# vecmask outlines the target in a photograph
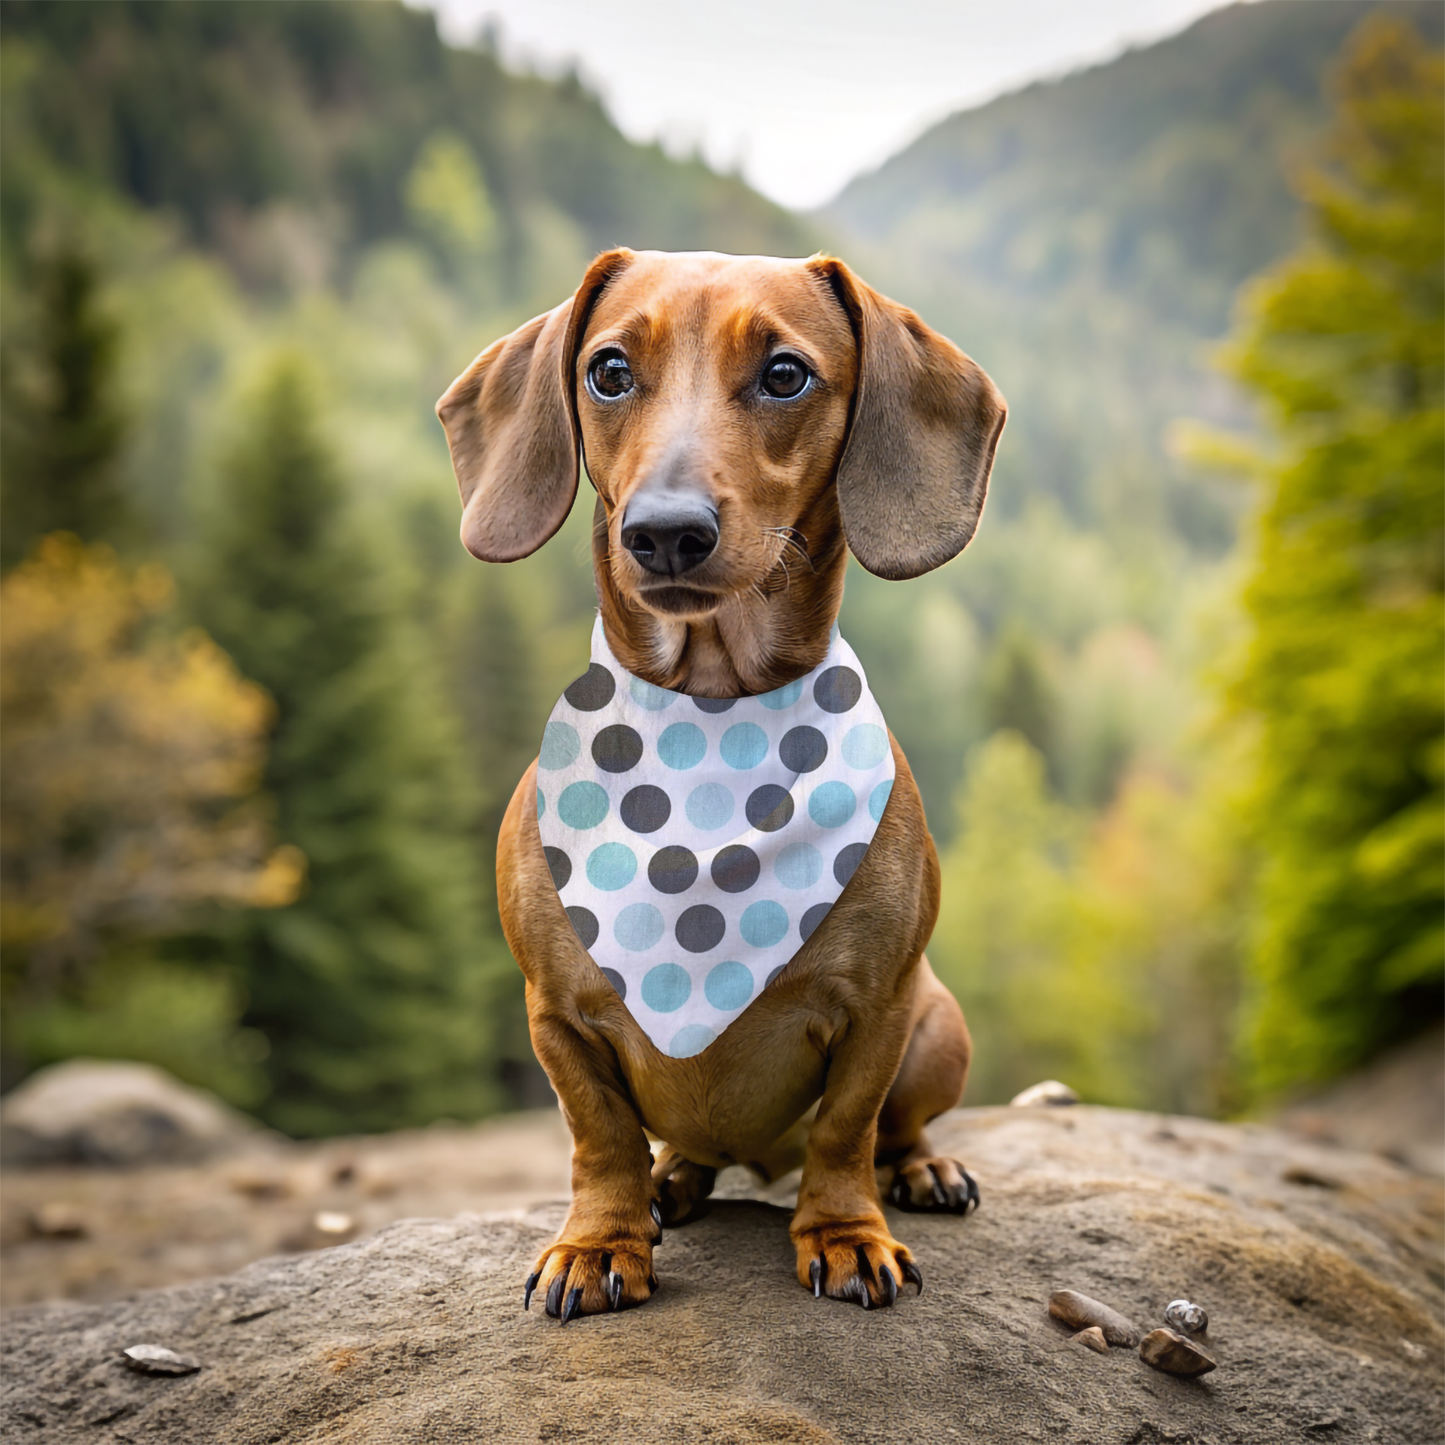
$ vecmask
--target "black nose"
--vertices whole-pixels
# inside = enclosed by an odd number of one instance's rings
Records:
[[[702,501],[665,496],[650,497],[636,496],[627,508],[621,533],[623,544],[644,569],[660,576],[678,576],[698,566],[713,553],[719,537],[716,512]]]

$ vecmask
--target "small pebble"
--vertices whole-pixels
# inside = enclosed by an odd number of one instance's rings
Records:
[[[151,1343],[142,1343],[124,1349],[125,1362],[130,1369],[144,1374],[164,1376],[177,1376],[195,1373],[201,1369],[200,1362],[190,1357],[181,1355],[171,1349]]]
[[[1140,1333],[1130,1320],[1098,1301],[1072,1290],[1058,1290],[1050,1296],[1048,1309],[1052,1316],[1077,1330],[1098,1326],[1109,1344],[1131,1348],[1139,1343]]]
[[[1081,1098],[1073,1089],[1057,1080],[1046,1080],[1029,1087],[1010,1100],[1010,1106],[1026,1107],[1031,1106],[1066,1106],[1078,1104]]]
[[[1079,1343],[1096,1352],[1107,1355],[1109,1347],[1102,1329],[1097,1326],[1092,1326],[1079,1332],[1072,1336],[1072,1341]]]
[[[1168,1325],[1188,1335],[1203,1334],[1208,1328],[1208,1317],[1206,1311],[1200,1306],[1183,1299],[1176,1299],[1167,1305],[1164,1313]]]
[[[324,1211],[316,1213],[313,1223],[318,1232],[328,1235],[344,1235],[349,1233],[355,1228],[354,1221],[350,1215],[341,1212]]]
[[[1147,1334],[1139,1346],[1140,1357],[1153,1368],[1175,1375],[1188,1376],[1202,1375],[1215,1369],[1217,1363],[1202,1351],[1197,1344],[1172,1330],[1161,1328]]]

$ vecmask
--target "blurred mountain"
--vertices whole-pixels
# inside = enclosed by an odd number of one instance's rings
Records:
[[[11,73],[26,75],[24,118],[47,162],[180,218],[192,240],[220,252],[250,281],[270,281],[267,262],[279,249],[303,279],[336,279],[368,244],[424,229],[429,200],[413,173],[436,137],[465,145],[463,170],[439,173],[470,193],[475,212],[450,228],[487,246],[508,290],[524,284],[548,247],[591,252],[614,245],[795,253],[812,248],[805,224],[732,178],[627,140],[575,77],[553,80],[508,72],[488,48],[448,48],[438,35],[434,15],[382,0],[278,0],[260,6],[240,0],[128,0],[56,5],[44,0],[5,0],[0,10]]]
[[[1227,498],[1211,498],[1167,456],[1164,429],[1178,415],[1230,420],[1235,409],[1199,343],[1223,335],[1236,288],[1298,242],[1298,206],[1289,183],[1327,119],[1330,69],[1345,38],[1367,14],[1383,9],[1402,15],[1427,42],[1440,43],[1445,9],[1434,3],[1375,4],[1368,0],[1264,0],[1217,10],[1173,38],[1056,81],[1042,82],[942,121],[876,171],[853,182],[819,216],[846,254],[866,250],[869,279],[915,307],[989,367],[1013,405],[993,504],[1008,512],[1042,492],[1058,500],[1070,516],[1118,533],[1170,531],[1211,549],[1230,537]]]

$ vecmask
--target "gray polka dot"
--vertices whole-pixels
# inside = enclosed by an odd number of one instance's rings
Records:
[[[778,749],[779,758],[788,770],[795,773],[811,772],[820,767],[827,757],[828,747],[825,737],[818,729],[806,725],[790,729],[781,739]]]
[[[800,937],[805,943],[813,933],[820,926],[830,909],[831,905],[825,902],[815,905],[807,910],[800,921],[799,928]]]
[[[595,943],[600,931],[597,918],[588,908],[577,905],[567,907],[566,912],[569,920],[585,948],[590,948]]]
[[[562,849],[546,845],[544,852],[554,886],[559,892],[567,885],[572,873],[572,863],[567,853]]]
[[[833,868],[834,877],[841,886],[846,886],[860,865],[867,851],[869,845],[865,842],[857,842],[847,846],[838,853],[834,861]]]
[[[614,724],[600,730],[594,738],[591,751],[594,760],[599,767],[610,773],[622,773],[630,770],[638,764],[643,756],[644,746],[640,734],[633,728],[624,724]]]
[[[729,894],[745,892],[757,882],[761,869],[761,862],[754,850],[742,845],[731,845],[720,850],[711,864],[711,878],[716,887]]]
[[[625,1001],[627,994],[627,985],[621,974],[614,969],[603,967],[601,972],[619,996],[619,998]]]
[[[687,909],[680,915],[675,928],[675,936],[680,946],[692,953],[704,953],[717,946],[725,936],[726,926],[722,913],[710,905],[696,905]]]
[[[729,698],[719,699],[700,697],[694,697],[692,701],[698,709],[704,713],[714,715],[723,713],[735,706],[737,699]]]
[[[775,832],[786,826],[792,819],[794,812],[794,804],[791,796],[787,790],[775,784],[766,784],[754,790],[750,795],[745,806],[745,813],[750,826],[762,832]]]
[[[656,890],[665,894],[678,894],[686,891],[697,879],[699,868],[698,860],[693,852],[686,847],[676,845],[663,848],[656,853],[649,864],[648,871],[649,881]]]
[[[624,824],[634,832],[646,835],[655,832],[666,824],[671,814],[671,803],[665,791],[655,785],[643,784],[629,790],[623,798],[619,806],[619,813]]]
[[[563,694],[568,703],[580,711],[596,711],[607,705],[615,694],[616,687],[615,680],[609,670],[599,664],[593,663],[585,674],[573,682]]]
[[[846,666],[835,666],[822,672],[814,683],[814,698],[820,708],[832,714],[840,714],[851,710],[858,702],[862,694],[862,680],[854,670]]]

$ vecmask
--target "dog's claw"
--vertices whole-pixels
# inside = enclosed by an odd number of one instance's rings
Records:
[[[663,1227],[663,1218],[657,1199],[650,1202],[650,1210],[653,1221],[657,1229],[661,1231]]]
[[[883,1298],[883,1303],[887,1306],[892,1306],[897,1298],[898,1286],[891,1271],[886,1267],[880,1267],[878,1274],[878,1282]]]
[[[918,1295],[923,1292],[923,1278],[921,1272],[915,1263],[910,1260],[905,1260],[901,1263],[905,1280],[914,1284]]]
[[[621,1301],[624,1285],[623,1277],[615,1272],[608,1274],[607,1285],[607,1292],[609,1300],[609,1308],[614,1311],[618,1309]]]
[[[566,1283],[566,1272],[558,1274],[549,1288],[546,1299],[546,1314],[551,1317],[557,1318],[560,1314]]]
[[[579,1313],[583,1291],[581,1287],[576,1287],[567,1296],[566,1303],[559,1321],[564,1325]]]
[[[527,1276],[524,1287],[524,1311],[529,1309],[532,1296],[540,1277],[540,1270]]]
[[[826,1269],[826,1259],[820,1254],[810,1265],[810,1280],[815,1298],[822,1298]]]
[[[966,1193],[962,1212],[966,1214],[971,1206],[975,1211],[981,1207],[981,1195],[977,1183],[967,1171],[962,1171],[966,1187]]]

